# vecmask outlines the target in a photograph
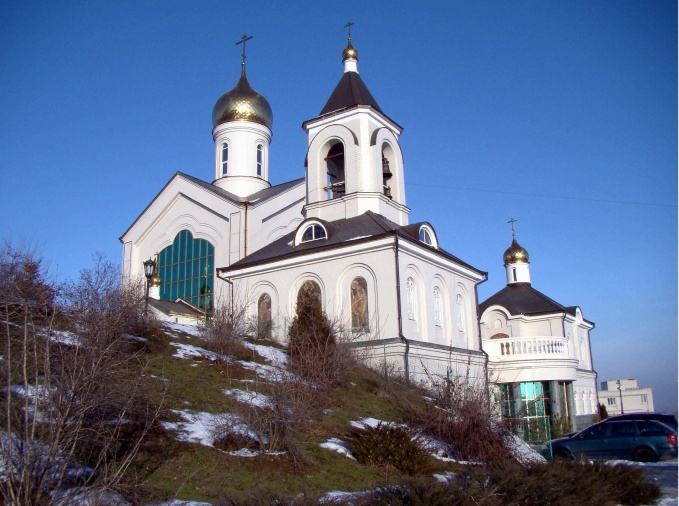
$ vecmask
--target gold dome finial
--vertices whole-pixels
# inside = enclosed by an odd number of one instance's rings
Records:
[[[220,97],[213,109],[213,126],[232,121],[248,121],[261,124],[271,129],[273,121],[273,114],[270,105],[267,100],[250,86],[245,73],[245,43],[254,37],[245,35],[235,45],[243,45],[242,52],[242,69],[240,78],[235,87]]]
[[[505,252],[503,256],[505,266],[517,263],[529,263],[529,256],[527,250],[519,245],[515,237],[514,223],[518,221],[512,218],[507,222],[511,224],[512,230],[512,244]]]
[[[343,62],[350,58],[358,60],[358,53],[356,49],[352,46],[351,41],[351,26],[356,24],[352,22],[348,22],[344,27],[348,29],[348,42],[347,47],[343,50],[342,57]]]

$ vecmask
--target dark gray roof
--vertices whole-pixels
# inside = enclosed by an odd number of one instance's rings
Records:
[[[297,179],[261,190],[245,197],[240,197],[234,194],[224,190],[210,183],[181,172],[177,172],[176,174],[212,192],[220,195],[236,203],[248,202],[253,203],[256,201],[263,201],[273,197],[303,182],[304,178]]]
[[[320,116],[342,109],[346,109],[358,105],[368,105],[380,112],[382,111],[374,98],[357,72],[345,72],[330,97],[321,111]]]
[[[178,177],[185,179],[197,185],[210,192],[221,196],[234,203],[238,203],[249,202],[255,204],[266,200],[286,191],[291,188],[304,182],[306,178],[301,178],[267,188],[243,198],[226,191],[210,183],[184,173],[178,171],[173,176],[158,193],[140,214],[120,238],[121,242],[125,235],[163,192],[174,179]]]
[[[166,315],[184,315],[199,318],[203,318],[205,314],[204,312],[190,304],[180,299],[176,301],[157,300],[155,299],[149,298],[149,305]]]
[[[508,285],[484,301],[479,304],[479,316],[490,306],[497,305],[504,307],[512,315],[537,315],[553,313],[567,313],[575,317],[577,306],[564,306],[532,287],[530,283],[516,283]]]
[[[396,234],[400,237],[415,243],[482,275],[487,274],[477,269],[442,249],[436,249],[419,241],[419,229],[423,222],[405,226],[401,226],[374,212],[369,211],[356,217],[329,222],[322,220],[318,220],[326,227],[328,238],[302,243],[293,248],[292,243],[297,230],[291,232],[266,246],[236,262],[228,267],[219,268],[219,272],[226,272],[251,266],[265,264],[287,258],[325,250],[347,247],[359,241],[365,242]]]

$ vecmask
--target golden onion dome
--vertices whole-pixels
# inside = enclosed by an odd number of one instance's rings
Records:
[[[213,124],[213,128],[222,123],[233,121],[248,121],[261,124],[271,129],[273,122],[273,112],[267,100],[250,86],[243,69],[241,76],[236,86],[219,98],[214,107],[212,116]]]
[[[506,266],[510,264],[523,263],[529,263],[529,255],[526,249],[521,246],[513,239],[511,246],[505,251],[504,256],[504,265]]]
[[[162,283],[161,279],[158,274],[157,272],[154,272],[149,284],[150,287],[160,287]]]
[[[351,43],[351,39],[349,39],[348,42],[347,46],[343,51],[342,55],[342,59],[343,63],[346,59],[352,58],[358,61],[358,54],[357,50],[353,47]]]

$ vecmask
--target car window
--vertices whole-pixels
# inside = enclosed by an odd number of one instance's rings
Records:
[[[658,425],[649,421],[637,421],[637,425],[639,429],[640,435],[647,436],[664,435],[664,432],[661,426]]]
[[[586,439],[590,439],[603,438],[604,434],[605,427],[602,423],[591,427],[582,432],[580,435]]]
[[[622,422],[613,422],[609,425],[611,426],[610,437],[632,437],[636,435],[636,431],[635,422],[631,421],[626,421]]]

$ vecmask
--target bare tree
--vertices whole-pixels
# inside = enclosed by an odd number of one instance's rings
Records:
[[[0,255],[0,285],[5,289],[2,302],[3,328],[2,371],[4,383],[4,412],[0,420],[3,431],[0,436],[0,499],[6,504],[65,504],[84,491],[111,489],[119,485],[138,451],[146,434],[155,422],[160,407],[148,400],[143,379],[144,365],[142,354],[135,350],[126,334],[139,329],[138,309],[141,299],[120,284],[116,268],[98,256],[95,269],[82,271],[78,281],[65,284],[61,292],[55,285],[46,282],[40,259],[30,252],[18,251],[6,244]],[[57,294],[63,302],[61,316],[71,332],[57,331],[54,326]],[[26,281],[26,273],[30,273],[31,282]]]

